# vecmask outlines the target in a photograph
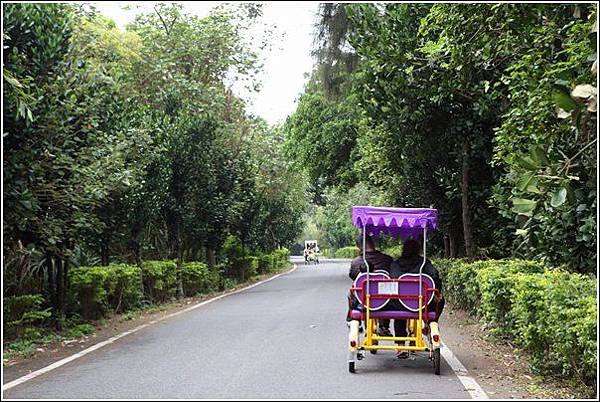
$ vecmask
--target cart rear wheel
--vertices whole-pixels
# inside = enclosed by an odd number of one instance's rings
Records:
[[[436,375],[440,375],[440,360],[441,358],[440,353],[440,349],[438,348],[433,351],[433,361],[434,371]]]
[[[351,373],[355,373],[355,363],[356,362],[352,361],[348,363],[349,372]]]

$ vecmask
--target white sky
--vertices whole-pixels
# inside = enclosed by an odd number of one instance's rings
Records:
[[[237,95],[249,101],[248,112],[263,118],[270,124],[284,122],[286,117],[295,110],[295,101],[302,91],[306,80],[303,74],[311,72],[313,61],[310,55],[312,43],[312,34],[318,2],[292,1],[278,1],[276,2],[263,2],[263,22],[277,27],[273,36],[271,52],[262,53],[264,66],[261,78],[262,88],[259,93],[248,94],[243,89],[233,88]],[[114,20],[121,29],[135,17],[136,13],[152,11],[155,2],[92,2],[101,13]],[[182,3],[186,11],[201,17],[207,15],[212,8],[222,2],[187,1]],[[132,10],[122,10],[125,5],[132,5]]]

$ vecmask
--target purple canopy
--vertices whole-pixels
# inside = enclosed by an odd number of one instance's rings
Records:
[[[391,235],[395,237],[399,235],[403,240],[411,235],[415,238],[422,236],[424,226],[428,231],[437,229],[437,210],[425,208],[396,208],[384,207],[362,206],[353,206],[352,211],[352,221],[354,226],[360,228],[367,227],[367,232],[376,237],[383,232]]]

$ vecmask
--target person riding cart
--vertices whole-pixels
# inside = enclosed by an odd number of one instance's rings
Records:
[[[348,368],[351,373],[355,373],[356,360],[365,358],[364,351],[368,350],[373,354],[380,350],[428,352],[435,374],[440,375],[441,345],[439,327],[437,321],[440,313],[441,283],[438,277],[434,278],[423,269],[427,264],[426,252],[427,232],[437,228],[437,210],[433,209],[354,206],[352,210],[352,221],[354,226],[362,229],[362,257],[367,271],[359,274],[350,289],[357,302],[350,312],[348,344],[349,349]],[[366,256],[367,233],[376,237],[383,233],[403,239],[422,239],[423,243],[422,257],[418,256],[417,265],[404,273],[399,262],[393,274],[380,270],[374,271]],[[386,319],[404,322],[409,334],[399,332],[391,336],[382,336],[377,333],[378,321]],[[365,331],[360,331],[362,322],[365,322]]]

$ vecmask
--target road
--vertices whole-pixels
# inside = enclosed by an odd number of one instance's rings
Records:
[[[295,271],[265,283],[147,327],[98,350],[4,392],[4,398],[56,399],[149,398],[303,398],[354,399],[362,398],[419,399],[469,399],[469,394],[446,362],[442,361],[441,376],[435,376],[426,357],[401,361],[394,358],[394,353],[382,351],[357,363],[357,374],[347,372],[346,294],[349,285],[347,261],[325,260],[318,266],[305,266],[297,260],[299,265]]]

